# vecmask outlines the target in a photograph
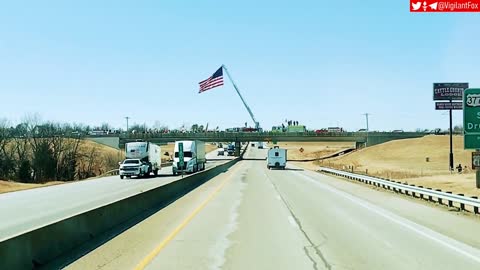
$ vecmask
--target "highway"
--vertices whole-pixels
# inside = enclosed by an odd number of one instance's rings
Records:
[[[214,178],[188,194],[112,239],[69,265],[68,269],[328,269],[479,269],[480,265],[480,226],[478,218],[450,211],[445,208],[385,191],[310,171],[303,170],[288,163],[287,170],[267,170],[263,160],[246,160],[238,163],[227,172]],[[264,158],[267,150],[247,149],[246,158]]]
[[[1,194],[0,195],[0,216],[2,220],[0,223],[0,242],[23,233],[87,211],[157,187],[181,179],[181,176],[172,176],[171,166],[162,167],[158,177],[143,178],[121,179],[117,176],[104,177],[33,189]],[[235,158],[226,156],[217,156],[216,150],[206,154],[207,159],[206,170]]]

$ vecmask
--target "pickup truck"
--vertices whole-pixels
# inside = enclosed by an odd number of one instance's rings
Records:
[[[149,164],[143,162],[139,159],[126,159],[121,163],[120,164],[119,173],[121,180],[125,177],[130,178],[131,176],[135,176],[139,177],[148,175],[150,173],[149,168]]]

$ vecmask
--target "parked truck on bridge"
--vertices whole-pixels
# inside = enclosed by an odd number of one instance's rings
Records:
[[[205,148],[205,142],[197,140],[192,141],[176,141],[174,148],[174,159],[172,167],[173,176],[174,175],[184,172],[191,173],[196,172],[200,170],[204,170],[206,161]],[[183,145],[183,149],[184,163],[182,167],[180,163],[179,145],[181,142]]]
[[[132,176],[140,177],[149,175],[153,172],[155,176],[158,175],[158,172],[161,168],[161,148],[157,145],[149,142],[141,141],[131,142],[125,144],[125,153],[126,159],[120,163],[119,172],[120,178],[122,179],[126,176],[128,179]]]

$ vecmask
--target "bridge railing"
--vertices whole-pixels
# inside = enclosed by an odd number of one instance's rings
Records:
[[[217,138],[221,139],[222,138],[231,139],[236,137],[243,138],[253,138],[273,136],[274,137],[325,137],[366,137],[367,133],[365,132],[327,132],[323,133],[309,132],[223,132],[192,133],[192,132],[153,133],[121,134],[120,139],[139,139],[162,138]],[[395,133],[387,132],[369,132],[368,137],[383,136],[408,137],[417,136],[427,135],[423,133],[411,132]]]

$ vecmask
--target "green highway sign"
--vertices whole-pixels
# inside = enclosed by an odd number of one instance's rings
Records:
[[[179,165],[183,170],[184,162],[184,158],[183,143],[179,143],[178,145],[179,149]]]
[[[463,98],[463,112],[464,144],[464,149],[480,149],[480,88],[469,88],[464,91]]]

